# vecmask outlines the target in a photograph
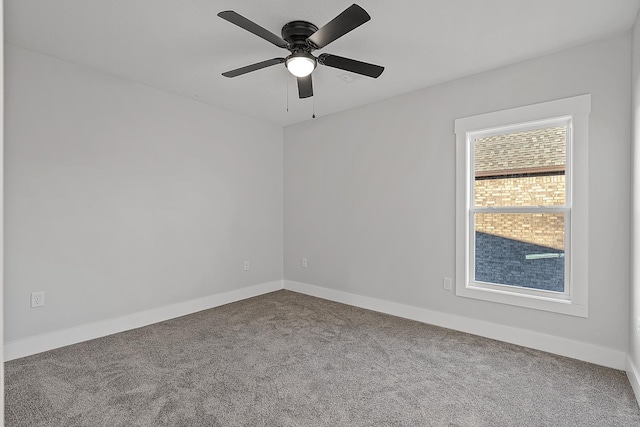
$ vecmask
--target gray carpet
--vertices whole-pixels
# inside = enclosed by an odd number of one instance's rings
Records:
[[[433,426],[640,426],[640,412],[627,379],[623,372],[537,351],[285,291],[280,291],[150,326],[12,361],[6,364],[6,426]]]

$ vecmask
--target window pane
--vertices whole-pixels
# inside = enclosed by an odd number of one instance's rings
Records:
[[[538,214],[476,213],[475,218],[475,281],[563,292],[565,275],[564,240],[565,219],[564,214],[556,214],[544,213]]]
[[[474,201],[475,206],[485,207],[516,206],[561,206],[565,204],[566,127],[558,126],[529,131],[504,134],[475,139],[474,148],[474,168],[475,172]]]

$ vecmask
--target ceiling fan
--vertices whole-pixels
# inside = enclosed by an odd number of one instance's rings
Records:
[[[231,78],[274,65],[284,63],[289,72],[297,78],[299,98],[307,98],[313,96],[312,74],[318,63],[327,66],[375,78],[379,77],[384,70],[384,67],[334,55],[325,53],[316,57],[310,52],[323,48],[332,42],[358,27],[371,19],[370,15],[360,6],[353,4],[324,26],[320,28],[310,22],[298,20],[289,22],[283,26],[281,32],[282,38],[237,13],[229,10],[218,13],[218,16],[260,37],[281,48],[289,50],[291,54],[283,58],[274,58],[222,73],[223,76]]]

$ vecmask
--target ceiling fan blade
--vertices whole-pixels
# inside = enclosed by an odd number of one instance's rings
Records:
[[[320,55],[318,58],[318,62],[324,65],[363,75],[374,78],[376,78],[380,76],[384,70],[384,67],[351,59],[325,53]]]
[[[233,11],[232,10],[219,12],[218,16],[262,38],[279,47],[284,48],[288,48],[288,43],[280,37],[246,18]]]
[[[346,34],[371,19],[370,15],[360,6],[353,4],[331,21],[318,30],[306,40],[311,43],[315,49],[320,49],[326,46],[330,43]]]
[[[305,77],[298,77],[297,79],[299,94],[299,99],[307,98],[313,96],[312,76],[311,74]]]
[[[274,65],[280,64],[285,62],[285,58],[274,58],[272,59],[253,64],[247,66],[232,70],[222,73],[223,76],[231,78],[254,71]]]

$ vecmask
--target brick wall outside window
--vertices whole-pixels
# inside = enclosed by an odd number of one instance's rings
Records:
[[[476,177],[474,191],[474,201],[476,206],[491,207],[514,206],[560,206],[565,204],[565,181],[566,145],[565,127],[553,127],[544,129],[480,138],[475,143],[475,163]],[[564,250],[564,221],[561,215],[539,214],[478,214],[476,218],[476,231],[541,246]]]
[[[545,205],[549,206],[564,205],[565,201],[565,175],[554,175],[552,176],[540,176],[476,180],[475,185],[475,200],[477,206],[528,206]],[[476,231],[547,247],[564,250],[564,222],[561,216],[545,214],[512,214],[506,215],[478,214],[476,218]]]

